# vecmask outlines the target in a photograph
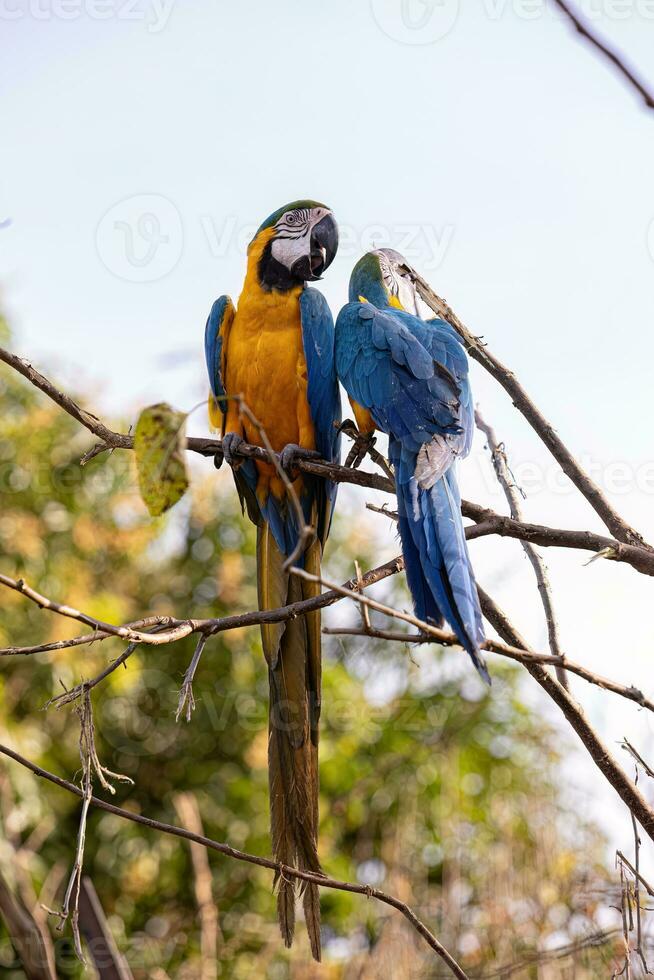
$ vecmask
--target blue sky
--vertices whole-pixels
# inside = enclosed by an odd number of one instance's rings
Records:
[[[323,285],[334,310],[344,301],[350,268],[370,244],[400,247],[465,320],[519,375],[574,452],[589,465],[628,519],[654,539],[654,473],[650,424],[654,335],[654,117],[541,0],[428,0],[354,0],[221,3],[178,0],[0,0],[0,113],[3,120],[0,219],[0,261],[1,301],[15,329],[15,348],[66,384],[84,379],[90,407],[131,417],[143,405],[162,398],[189,409],[205,395],[202,330],[212,300],[223,292],[239,295],[248,232],[276,207],[298,197],[311,196],[332,205],[344,232],[342,248]],[[583,568],[583,554],[548,552],[565,647],[572,657],[613,676],[649,686],[652,654],[651,583],[627,568],[597,562]],[[474,394],[508,446],[518,478],[530,489],[524,507],[530,520],[602,530],[592,511],[557,480],[556,467],[501,391],[473,366]],[[479,577],[516,616],[533,643],[544,648],[546,637],[530,573],[517,544],[480,540],[472,550]],[[595,26],[645,68],[650,64],[654,23],[650,0],[586,0],[584,7]],[[574,685],[610,744],[627,733],[647,756],[653,733],[651,722],[612,699]],[[480,439],[460,475],[465,495],[501,508]],[[599,777],[587,775],[590,808],[611,796]],[[385,522],[375,518],[382,556],[397,547]],[[615,842],[626,846],[628,825],[615,819]],[[348,495],[343,506],[360,508],[371,495]],[[206,430],[200,413],[195,413],[192,431]],[[537,691],[532,703],[550,713]]]

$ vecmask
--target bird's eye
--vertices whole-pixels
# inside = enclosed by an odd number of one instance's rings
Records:
[[[296,222],[297,218],[296,214],[292,212],[287,215],[287,223],[292,224]]]

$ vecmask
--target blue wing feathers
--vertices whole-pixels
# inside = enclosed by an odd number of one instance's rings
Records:
[[[334,327],[332,315],[326,300],[320,292],[311,288],[304,288],[300,299],[304,352],[307,365],[309,406],[316,436],[316,447],[326,460],[335,460],[338,455],[340,437],[337,431],[337,425],[340,420],[340,398],[334,358]]]
[[[215,397],[225,396],[224,381],[222,375],[221,366],[223,342],[222,328],[225,315],[234,311],[230,296],[224,295],[215,301],[211,309],[205,328],[205,355],[211,390]]]
[[[389,455],[394,468],[398,500],[399,524],[407,577],[417,615],[438,625],[446,618],[485,681],[491,682],[479,648],[485,638],[476,587],[465,538],[455,473],[452,468],[429,489],[420,489],[414,475],[420,448],[438,435],[452,437],[461,456],[469,451],[474,425],[467,357],[459,337],[450,325],[439,319],[426,322],[395,308],[380,310],[371,304],[349,303],[340,311],[336,326],[336,364],[339,377],[350,396],[370,411],[377,426],[389,435]]]

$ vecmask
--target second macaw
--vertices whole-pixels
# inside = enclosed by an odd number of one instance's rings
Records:
[[[395,475],[400,531],[407,578],[417,616],[438,625],[447,620],[484,680],[491,683],[480,647],[485,640],[480,605],[465,538],[454,462],[470,450],[474,428],[474,413],[468,377],[468,361],[459,336],[447,322],[436,318],[421,319],[422,303],[416,291],[410,267],[400,254],[390,249],[380,249],[365,254],[351,273],[348,304],[340,311],[336,324],[336,371],[349,396],[360,432],[369,435],[377,428],[389,435],[389,456]]]
[[[257,573],[260,610],[273,609],[317,595],[321,585],[295,577],[283,566],[297,545],[301,528],[282,479],[272,462],[240,458],[236,452],[243,441],[263,447],[262,428],[295,487],[306,523],[316,529],[316,538],[297,562],[318,575],[336,496],[336,484],[293,471],[293,460],[305,450],[338,462],[340,401],[334,361],[334,330],[331,312],[321,293],[305,284],[320,278],[334,258],[338,244],[337,226],[330,208],[313,201],[296,201],[275,211],[261,225],[248,248],[247,273],[236,309],[228,295],[215,301],[206,326],[205,349],[211,387],[210,417],[222,433],[223,456],[232,467],[239,495],[257,529]],[[304,870],[320,872],[317,845],[318,823],[318,736],[321,699],[321,627],[319,610],[285,622],[261,625],[262,644],[269,670],[269,777],[272,844],[275,861]],[[281,877],[278,883],[278,918],[286,946],[292,943],[295,920],[295,881]],[[310,883],[303,887],[305,917],[314,957],[320,959],[320,915],[318,887]],[[261,426],[240,411],[240,396]]]

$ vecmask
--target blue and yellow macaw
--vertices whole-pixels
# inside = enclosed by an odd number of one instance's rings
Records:
[[[454,462],[469,452],[474,429],[474,414],[466,354],[458,335],[448,323],[438,318],[423,320],[420,313],[428,311],[416,291],[410,267],[400,254],[389,248],[368,252],[356,265],[350,278],[349,303],[340,311],[336,324],[336,371],[349,396],[360,433],[370,435],[378,428],[389,435],[389,456],[395,475],[400,531],[407,578],[417,616],[438,625],[447,620],[484,680],[491,683],[480,648],[485,638],[476,586],[466,543]]]
[[[298,494],[306,523],[316,529],[315,539],[297,562],[318,576],[336,496],[336,484],[294,472],[293,461],[305,451],[337,463],[339,454],[340,399],[334,360],[334,329],[332,316],[323,294],[305,284],[319,279],[335,257],[338,244],[337,226],[330,209],[314,201],[296,201],[277,210],[263,222],[249,245],[246,278],[236,309],[227,295],[213,304],[206,327],[205,350],[211,387],[210,420],[222,433],[223,456],[232,467],[239,495],[257,529],[257,565],[259,608],[266,611],[319,594],[320,586],[288,573],[283,564],[296,548],[301,530],[283,480],[271,462],[239,458],[236,452],[243,441],[263,447],[261,431],[247,416],[238,412],[240,395],[264,430]],[[261,627],[263,649],[269,669],[269,777],[272,845],[275,860],[303,870],[320,871],[317,849],[318,819],[318,744],[321,697],[321,629],[319,611],[302,617]],[[295,881],[278,881],[278,917],[286,946],[292,943],[295,920]],[[318,887],[310,884],[303,889],[305,916],[314,957],[320,960],[320,915]]]

